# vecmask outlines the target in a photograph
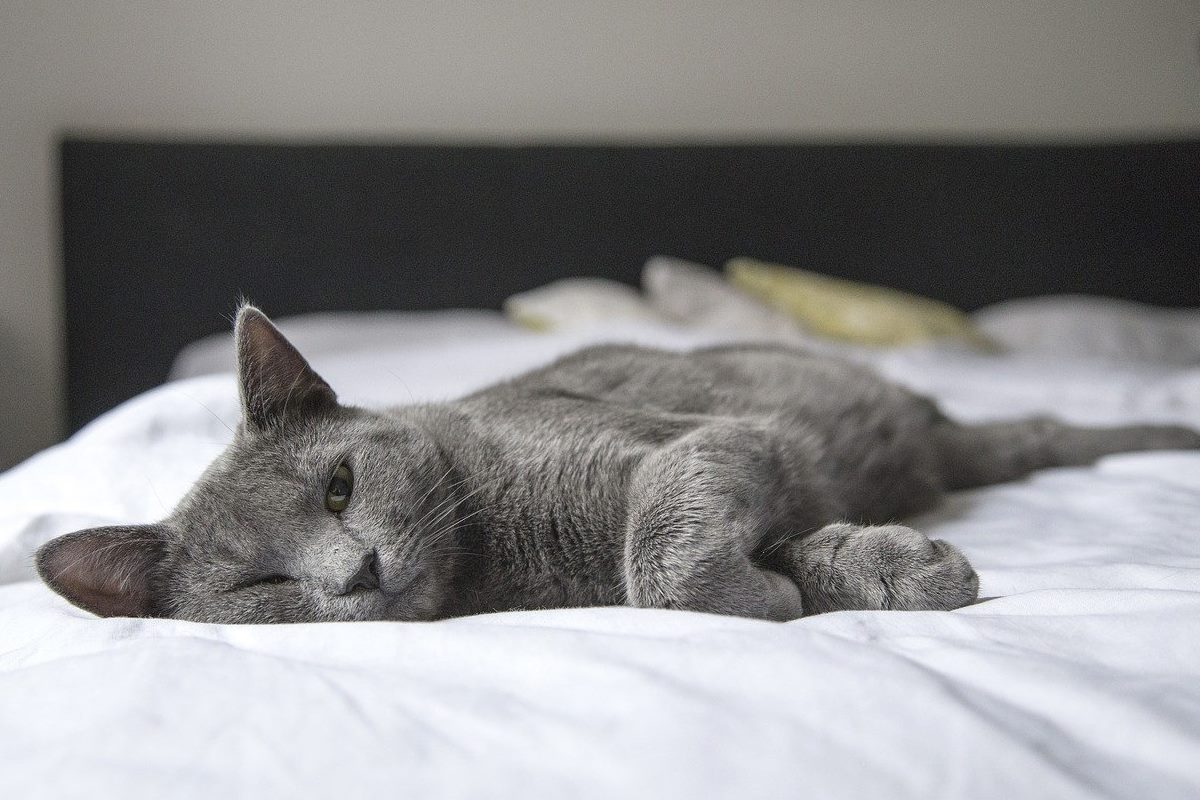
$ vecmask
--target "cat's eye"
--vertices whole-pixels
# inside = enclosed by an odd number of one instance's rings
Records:
[[[259,579],[254,583],[259,584],[276,585],[289,582],[293,579],[286,575],[280,574],[272,574]]]
[[[338,513],[344,510],[348,506],[353,489],[353,475],[349,467],[343,463],[339,465],[329,483],[325,497],[326,508],[331,512]]]

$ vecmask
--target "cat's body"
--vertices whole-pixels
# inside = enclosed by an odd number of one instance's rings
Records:
[[[495,610],[617,604],[690,609],[780,619],[840,608],[954,608],[974,601],[979,583],[960,552],[891,521],[933,507],[945,490],[1015,479],[1038,467],[1087,463],[1104,454],[1132,449],[1200,447],[1200,434],[1170,425],[1081,430],[1045,419],[967,427],[946,419],[931,402],[853,365],[778,346],[729,346],[683,354],[616,346],[594,348],[454,402],[373,412],[339,406],[331,390],[258,311],[247,307],[239,316],[237,342],[245,419],[233,443],[168,519],[157,525],[87,530],[50,542],[39,552],[38,569],[50,585],[73,602],[103,615],[154,615],[223,622],[436,618]]]
[[[782,347],[746,345],[677,353],[622,346],[591,347],[546,367],[445,406],[394,410],[398,419],[450,419],[440,437],[462,483],[465,513],[479,515],[469,540],[481,556],[465,563],[463,610],[629,603],[626,569],[636,539],[664,535],[656,528],[647,531],[632,519],[632,507],[661,500],[640,495],[678,489],[680,485],[648,489],[661,479],[663,457],[728,444],[722,463],[702,472],[756,472],[755,498],[738,498],[747,505],[743,549],[765,563],[775,545],[841,520],[881,524],[930,507],[940,494],[928,433],[937,413],[932,403],[883,381],[860,367]],[[691,497],[690,505],[721,504],[707,498]],[[701,480],[720,481],[728,476],[710,473]]]

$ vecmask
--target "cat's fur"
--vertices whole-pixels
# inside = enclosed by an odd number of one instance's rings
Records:
[[[679,354],[626,346],[595,347],[454,402],[376,411],[345,407],[260,311],[246,306],[235,324],[244,417],[233,441],[167,519],[158,524],[85,530],[50,541],[37,554],[38,571],[49,585],[75,604],[101,615],[161,616],[212,622],[270,622],[389,619],[422,620],[503,609],[625,604],[784,619],[835,609],[952,609],[974,601],[979,582],[958,550],[891,521],[933,507],[946,490],[1011,480],[1042,467],[1087,463],[1106,453],[1136,449],[1200,447],[1200,433],[1166,425],[1085,430],[1042,419],[965,427],[944,417],[933,402],[882,380],[864,368],[779,346],[732,345]],[[354,473],[353,495],[344,511],[329,511],[324,500],[331,476],[343,461]]]

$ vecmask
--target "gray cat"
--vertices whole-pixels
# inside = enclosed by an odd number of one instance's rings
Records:
[[[839,609],[953,609],[975,601],[979,582],[970,564],[955,547],[890,522],[933,507],[945,491],[1013,480],[1041,467],[1085,464],[1107,453],[1139,449],[1200,448],[1200,433],[1166,425],[1087,430],[1044,419],[966,426],[947,419],[931,401],[884,381],[862,367],[774,345],[730,345],[681,354],[624,346],[595,347],[454,402],[376,411],[347,407],[260,311],[245,305],[237,316],[236,339],[243,418],[233,441],[167,519],[157,524],[84,530],[50,541],[36,554],[40,577],[74,604],[102,616],[155,616],[221,623],[339,620],[424,620],[506,609],[615,605],[684,609],[783,620]]]

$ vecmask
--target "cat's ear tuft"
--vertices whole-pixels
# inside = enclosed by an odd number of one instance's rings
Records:
[[[260,429],[274,426],[290,418],[328,410],[337,406],[336,395],[327,383],[313,370],[305,359],[260,310],[246,303],[239,310],[235,324],[235,337],[243,417],[246,424]]]
[[[37,571],[45,583],[72,603],[101,617],[153,617],[156,606],[152,581],[162,557],[165,530],[160,524],[95,528],[71,533],[52,540],[41,547],[36,556]]]

